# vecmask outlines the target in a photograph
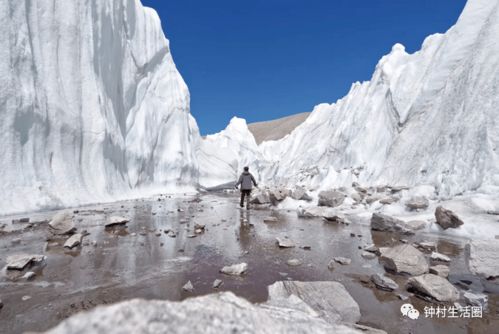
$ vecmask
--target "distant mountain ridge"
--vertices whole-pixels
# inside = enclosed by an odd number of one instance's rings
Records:
[[[302,113],[296,114],[277,119],[266,121],[251,123],[247,124],[249,129],[255,138],[257,144],[261,144],[263,141],[276,140],[281,139],[292,132],[295,128],[304,122],[311,113],[312,112],[306,112]]]

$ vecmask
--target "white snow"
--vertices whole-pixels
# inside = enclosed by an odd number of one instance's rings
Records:
[[[0,213],[5,214],[51,207],[106,201],[161,192],[191,189],[197,184],[197,159],[194,151],[200,139],[196,123],[189,113],[189,91],[173,62],[168,42],[163,33],[158,15],[151,9],[143,7],[139,0],[105,0],[97,1],[75,0],[47,0],[27,1],[9,0],[0,2],[0,140]]]

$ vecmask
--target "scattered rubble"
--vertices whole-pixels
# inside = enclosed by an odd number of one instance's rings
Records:
[[[420,275],[428,272],[429,266],[427,261],[422,253],[411,245],[407,244],[399,245],[392,248],[380,248],[381,255],[380,260],[381,264],[388,270],[401,274]]]
[[[450,269],[448,266],[442,265],[440,265],[430,266],[429,271],[430,273],[446,278],[449,276]]]
[[[278,281],[268,287],[269,301],[273,301],[285,299],[294,294],[303,301],[323,318],[330,323],[336,323],[340,321],[351,323],[355,323],[359,321],[361,316],[359,306],[341,283],[330,281],[309,282],[291,281]]]
[[[40,263],[46,259],[47,258],[43,255],[35,255],[17,254],[19,255],[14,255],[7,257],[7,264],[6,269],[9,270],[22,270],[28,266],[28,265]]]
[[[191,282],[190,279],[182,288],[183,291],[190,292],[194,291],[194,287]]]
[[[247,271],[248,267],[249,266],[245,263],[241,263],[239,264],[235,264],[230,266],[226,266],[221,269],[220,272],[225,274],[235,276],[239,276],[243,274]]]
[[[295,245],[290,239],[277,237],[276,240],[277,243],[280,248],[291,248],[295,247]]]
[[[408,287],[423,295],[428,296],[437,301],[442,302],[456,302],[459,298],[459,293],[457,289],[446,279],[440,276],[432,274],[425,274],[423,275],[409,278],[408,283]]]
[[[333,261],[342,265],[349,265],[351,263],[351,259],[343,257],[335,257],[334,256]]]
[[[447,256],[445,255],[434,251],[431,255],[431,260],[445,262],[449,262],[452,260]]]
[[[486,278],[492,278],[499,277],[499,241],[495,240],[481,241],[472,241],[468,246],[470,251],[469,264],[470,271],[478,275],[482,276]]]
[[[302,263],[302,261],[298,259],[291,259],[286,262],[288,266],[300,266]]]
[[[50,228],[52,233],[56,235],[66,235],[75,233],[76,229],[72,218],[72,214],[68,211],[64,211],[56,214],[49,223]]]
[[[118,216],[111,216],[105,225],[105,227],[111,227],[120,225],[124,225],[128,223],[129,221],[129,219],[124,217]]]
[[[397,290],[399,287],[397,283],[388,277],[377,274],[373,274],[370,279],[374,283],[376,287],[382,290],[390,291]]]
[[[278,218],[277,217],[269,216],[270,217],[266,217],[263,219],[264,223],[274,223],[278,222]]]
[[[486,294],[480,293],[473,293],[469,291],[466,291],[463,295],[464,299],[468,305],[482,307],[484,310],[487,306],[488,302],[488,297]]]
[[[414,197],[409,200],[405,203],[406,207],[410,210],[422,210],[428,208],[429,204],[429,202],[427,198],[419,196],[420,197]]]
[[[450,228],[456,228],[464,224],[462,220],[453,212],[450,210],[446,209],[439,205],[436,209],[435,213],[436,223],[441,226],[444,230]]]
[[[64,244],[64,247],[67,248],[71,249],[81,244],[83,238],[83,234],[79,233],[72,235]]]
[[[336,191],[321,191],[319,194],[318,206],[321,206],[336,207],[340,205],[344,202],[346,195],[340,192]]]
[[[223,285],[223,281],[219,279],[215,279],[215,281],[214,281],[212,286],[213,286],[214,289],[218,289],[219,288]]]

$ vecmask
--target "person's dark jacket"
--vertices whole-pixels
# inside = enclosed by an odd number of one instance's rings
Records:
[[[255,180],[255,179],[251,173],[246,171],[242,173],[238,181],[235,186],[237,188],[240,184],[241,186],[241,190],[251,190],[253,185],[254,184],[257,188],[257,184]]]

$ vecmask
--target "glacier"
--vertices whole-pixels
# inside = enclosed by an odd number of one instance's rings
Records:
[[[198,167],[195,149],[200,139],[197,125],[189,110],[190,98],[188,88],[173,62],[168,41],[164,35],[159,17],[154,10],[142,6],[139,0],[6,0],[0,2],[0,139],[0,214],[107,201],[151,194],[156,191],[179,191],[196,187],[198,180]]]
[[[426,38],[420,51],[409,55],[401,44],[395,44],[390,53],[380,60],[370,81],[354,83],[346,96],[335,103],[317,105],[309,117],[286,137],[275,141],[265,141],[256,148],[241,151],[239,157],[229,154],[230,161],[236,161],[252,164],[258,168],[256,173],[263,182],[270,185],[289,185],[300,184],[316,190],[349,185],[355,182],[367,185],[380,185],[384,184],[413,186],[423,184],[433,185],[440,197],[450,197],[468,191],[498,192],[499,186],[499,42],[499,0],[469,0],[455,25],[443,34],[436,34]],[[226,131],[208,138],[210,147],[225,146],[237,148],[241,141],[239,134],[229,140],[224,134],[232,127],[232,122]],[[199,167],[206,173],[200,183],[209,178],[210,165],[201,159]],[[226,168],[239,166],[225,160]],[[241,128],[238,133],[246,133],[246,129]],[[256,152],[249,157],[248,152]]]

